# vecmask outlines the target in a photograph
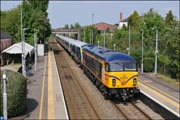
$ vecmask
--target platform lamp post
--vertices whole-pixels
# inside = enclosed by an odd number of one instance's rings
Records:
[[[30,28],[23,28],[22,31],[22,72],[25,78],[26,76],[26,65],[25,52],[25,42],[24,44],[25,40],[25,34],[24,36],[25,30],[28,30]]]
[[[20,22],[21,20],[21,35],[22,49],[22,72],[25,77],[26,77],[25,64],[25,60],[24,51],[24,47],[23,49],[24,45],[24,41],[25,39],[24,35],[24,31],[28,28],[24,28],[23,30],[22,16],[22,11],[23,7],[21,5],[21,15],[20,20],[21,18]],[[28,4],[30,4],[29,1],[25,0]]]
[[[22,26],[23,28],[22,21],[22,7],[21,10],[21,40],[22,44],[21,42],[22,46],[22,74],[23,72],[24,73],[24,69],[23,62],[24,64],[23,51],[23,35]],[[23,75],[24,75],[24,74],[23,74]]]
[[[3,97],[3,114],[4,120],[7,120],[7,115],[8,117],[7,112],[7,95],[6,88],[8,77],[6,76],[5,69],[4,72],[2,76],[3,84],[4,88]]]
[[[158,29],[156,27],[156,44],[155,57],[155,66],[154,75],[157,75],[157,60],[158,48]]]
[[[92,15],[92,26],[93,26],[94,14],[93,12]],[[92,30],[92,45],[94,41],[93,40],[93,27]]]
[[[129,26],[129,44],[128,51],[128,55],[130,55],[130,24]]]
[[[105,48],[106,40],[105,42],[105,37],[106,31],[104,29],[104,46]]]
[[[113,48],[114,46],[114,52],[116,49],[116,44],[114,42]]]
[[[36,73],[37,69],[37,31],[34,27],[34,51],[35,55],[34,59],[35,67],[34,68]]]
[[[85,42],[85,28],[84,31],[84,37],[83,42]]]
[[[141,30],[142,34],[142,57],[141,70],[142,75],[144,70],[142,69],[144,69],[143,62],[143,54],[144,50],[143,45],[143,37],[144,33],[143,29]]]
[[[91,35],[92,35],[90,30],[90,36],[89,34],[90,38],[89,37],[90,41],[89,39],[90,44],[93,44],[91,43],[92,39]]]

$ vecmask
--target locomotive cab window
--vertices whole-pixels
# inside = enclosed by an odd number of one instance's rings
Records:
[[[110,63],[109,66],[109,71],[112,72],[116,72],[123,71],[123,64],[121,63]]]
[[[125,63],[124,65],[125,71],[136,71],[137,70],[137,66],[136,63]]]

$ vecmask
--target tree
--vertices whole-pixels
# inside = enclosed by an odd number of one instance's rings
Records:
[[[74,27],[72,23],[70,26],[70,29],[74,29]]]
[[[81,27],[79,23],[77,21],[74,25],[74,29],[80,29]]]
[[[1,11],[0,18],[1,16],[1,22],[0,29],[9,34],[13,37],[13,43],[20,42],[21,38],[20,40],[20,6],[19,6],[16,8],[12,9],[8,11]]]
[[[67,24],[65,24],[64,29],[69,29],[69,25]]]
[[[33,38],[34,28],[38,30],[38,36],[39,40],[38,43],[43,43],[45,42],[45,38],[49,36],[51,33],[51,26],[49,22],[47,10],[49,2],[49,0],[45,0],[41,1],[30,1],[28,2],[31,4],[24,8],[26,9],[30,12],[31,12],[30,16],[32,17],[29,18],[28,14],[26,14],[26,18],[27,17],[30,19],[26,20],[28,21],[28,26],[30,29],[31,34],[29,35],[32,42],[33,44]],[[27,5],[25,1],[23,1],[23,4]]]
[[[133,15],[132,13],[128,19],[128,23],[131,27],[131,29],[135,29],[135,30],[139,27],[141,20],[141,18],[136,10],[135,12],[134,10]]]
[[[86,41],[84,42],[91,43],[92,41],[91,42],[92,37],[92,31],[93,29],[93,43],[97,44],[98,41],[96,41],[97,36],[98,32],[97,34],[97,29],[93,26],[88,26],[84,27],[81,31],[82,35],[81,33],[81,38],[82,38]]]
[[[172,13],[172,10],[168,10],[170,11],[166,14],[165,20],[166,24],[171,26],[172,24],[173,26],[174,21],[174,17]]]
[[[156,30],[157,29],[161,31],[164,27],[164,21],[163,17],[162,17],[156,12],[154,12],[152,8],[151,8],[148,13],[145,13],[144,16],[144,21],[143,22],[145,23],[144,28],[146,30],[147,34],[152,36],[155,32]]]
[[[22,22],[23,28],[30,28],[25,32],[26,42],[27,42],[33,45],[34,43],[34,28],[38,30],[38,36],[39,40],[38,42],[44,43],[46,38],[51,34],[51,26],[47,17],[48,15],[47,10],[49,1],[47,0],[40,1],[32,0],[23,0],[22,4],[13,9],[12,9],[9,11],[1,11],[1,16],[0,14],[1,20],[1,29],[5,32],[9,33],[13,38],[13,41],[14,43],[22,41],[21,40],[21,29],[20,24],[21,26],[20,19],[21,17],[20,12],[22,9]]]

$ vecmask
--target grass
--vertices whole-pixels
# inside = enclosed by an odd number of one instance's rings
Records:
[[[180,84],[176,79],[173,79],[167,76],[160,74],[158,74],[157,77],[158,78],[165,81],[166,82],[167,82],[179,87],[179,83]]]

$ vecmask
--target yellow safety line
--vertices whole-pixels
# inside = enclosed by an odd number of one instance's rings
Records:
[[[47,107],[48,111],[47,109],[48,112],[47,119],[54,119],[54,102],[53,91],[53,87],[52,74],[51,59],[51,54],[50,56],[51,52],[49,52],[48,57],[48,67],[49,65],[48,74],[48,109]]]
[[[139,86],[140,85],[146,88],[151,90],[154,94],[159,95],[157,96],[162,98],[160,99],[166,100],[168,102],[172,103],[175,107],[179,107],[179,104],[176,102],[175,102],[169,98],[158,92],[154,90],[148,86],[143,84],[139,82]]]
[[[44,86],[45,78],[46,66],[47,62],[46,64],[47,59],[46,61],[47,58],[45,58],[44,72],[43,77],[42,86],[42,90],[40,91],[42,91],[41,95],[41,99],[39,113],[39,119],[42,119],[42,111],[43,105],[42,107],[43,102],[44,90]]]

